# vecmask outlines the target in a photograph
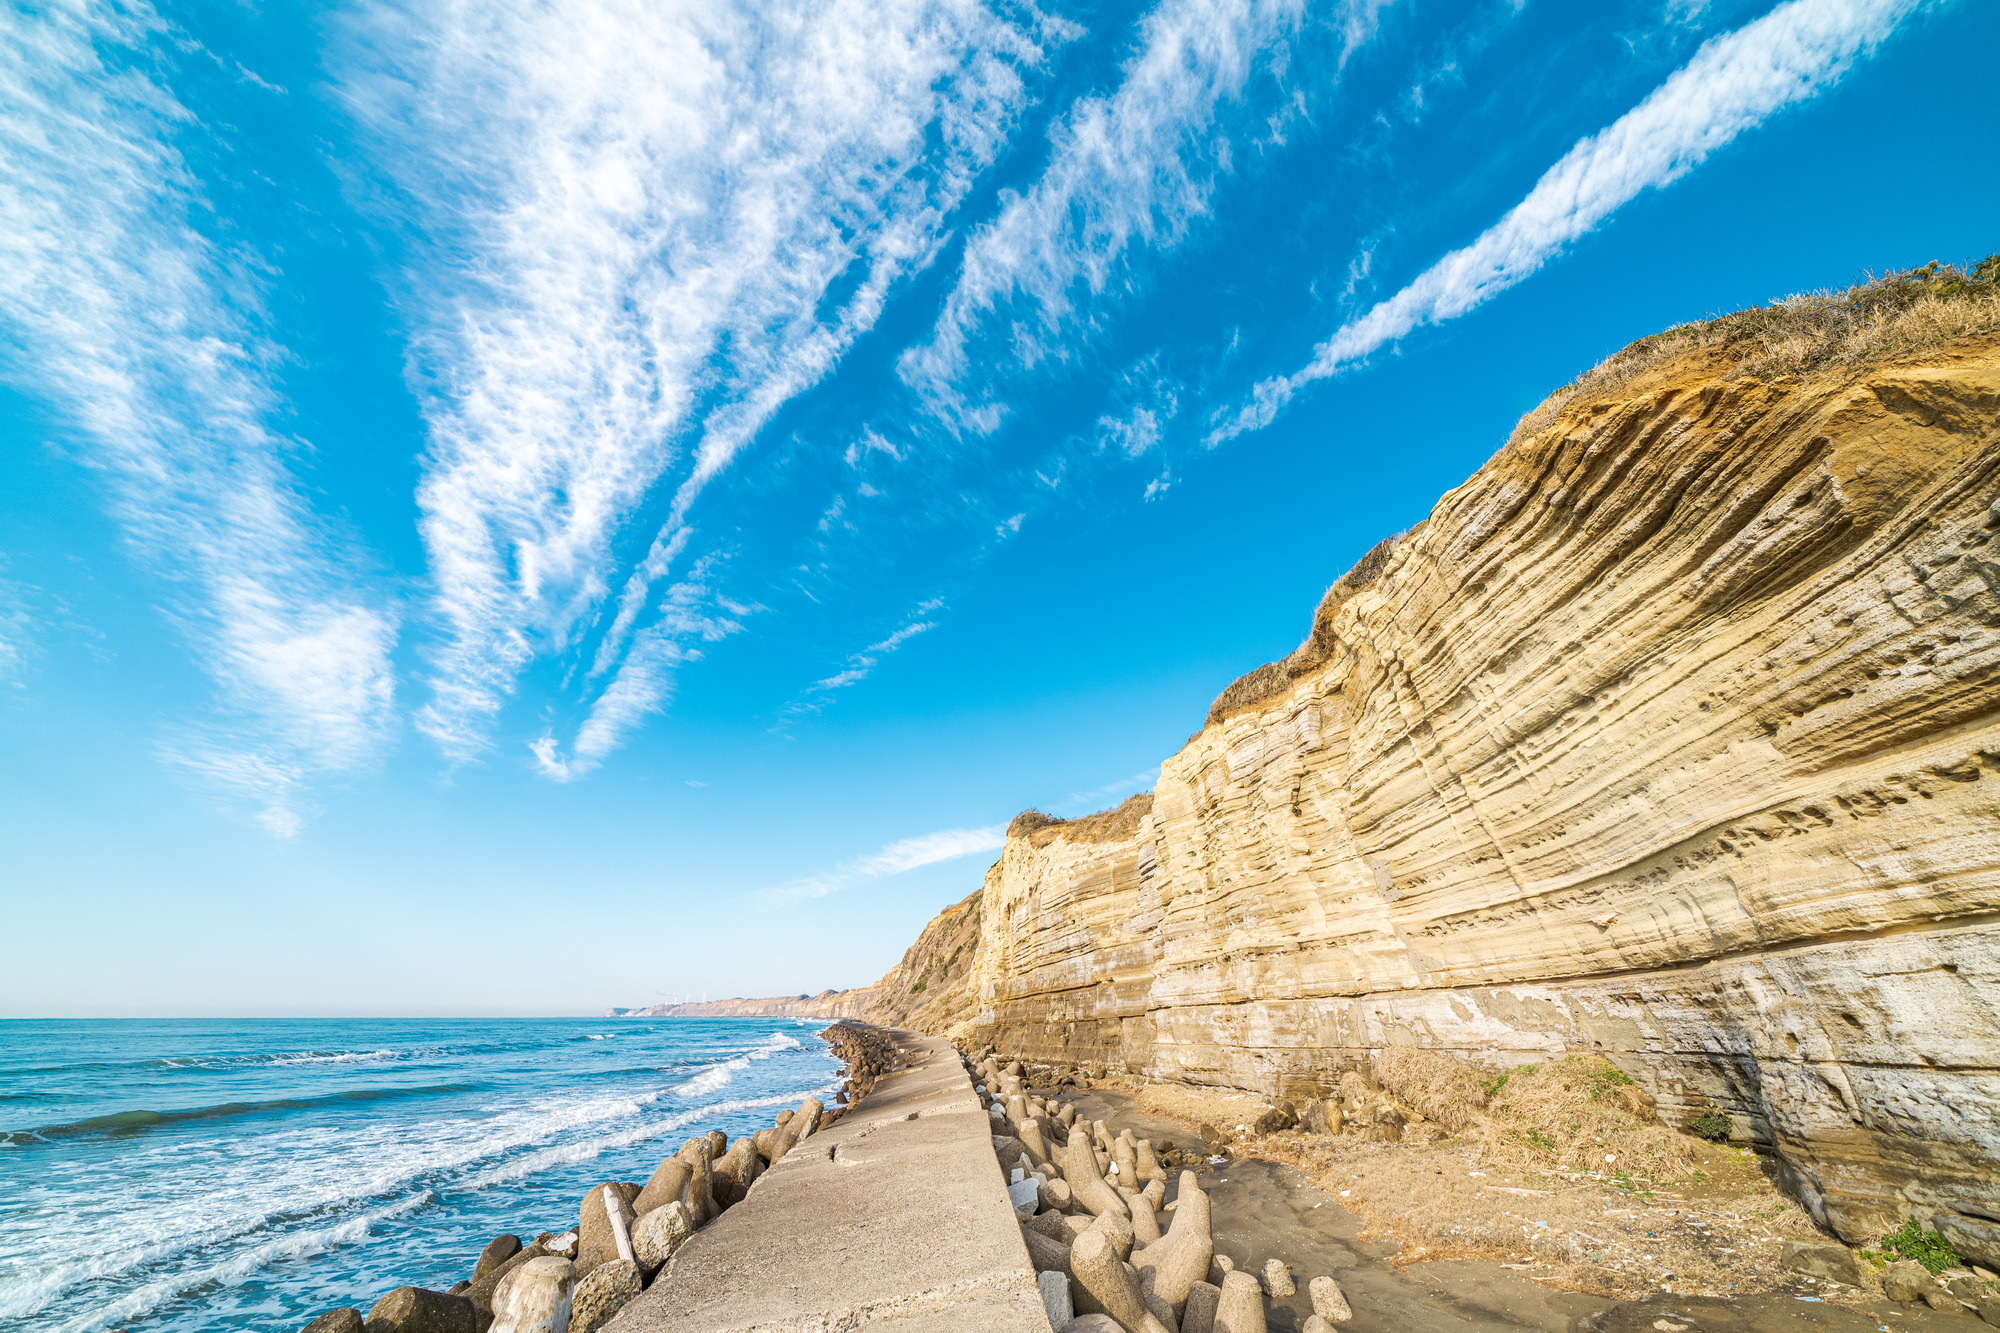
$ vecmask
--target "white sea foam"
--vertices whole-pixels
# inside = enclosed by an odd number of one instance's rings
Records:
[[[235,1286],[277,1260],[311,1256],[365,1238],[376,1224],[414,1211],[437,1200],[433,1191],[425,1190],[400,1201],[318,1229],[286,1234],[208,1265],[192,1269],[184,1268],[139,1288],[60,1326],[67,1333],[85,1333],[140,1316],[184,1293],[213,1284]]]
[[[25,1224],[0,1262],[0,1328],[20,1319],[51,1328],[111,1328],[141,1319],[175,1330],[239,1325],[238,1314],[261,1321],[265,1297],[223,1293],[273,1265],[366,1241],[364,1255],[336,1261],[337,1271],[368,1272],[448,1221],[439,1219],[382,1230],[377,1223],[420,1210],[431,1199],[538,1176],[745,1111],[795,1103],[809,1093],[827,1096],[833,1084],[808,1089],[820,1071],[777,1067],[737,1098],[692,1097],[668,1085],[633,1085],[647,1070],[597,1071],[557,1063],[546,1068],[549,1084],[520,1083],[508,1055],[505,1070],[475,1061],[464,1072],[473,1079],[503,1075],[490,1092],[369,1103],[366,1111],[279,1116],[250,1130],[228,1120],[127,1137],[79,1139],[62,1153],[40,1148],[7,1179],[11,1213]],[[328,1048],[263,1056],[300,1064],[269,1091],[314,1096],[318,1078],[348,1081],[338,1066],[385,1058],[383,1051]],[[802,1046],[800,1038],[777,1032],[696,1074],[747,1080],[744,1069]],[[275,1279],[280,1291],[325,1278],[324,1261],[288,1275]],[[570,1074],[618,1077],[619,1086],[588,1093]],[[428,1250],[405,1253],[377,1277],[393,1277]],[[432,1049],[412,1046],[386,1052],[399,1060]]]
[[[730,1059],[710,1066],[673,1090],[677,1095],[689,1097],[708,1095],[719,1090],[730,1083],[736,1073],[748,1068],[751,1062],[766,1059],[785,1050],[798,1048],[801,1044],[787,1033],[772,1033],[761,1046]]]

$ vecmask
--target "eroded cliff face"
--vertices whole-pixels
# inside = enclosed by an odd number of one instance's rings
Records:
[[[1085,822],[1016,828],[982,889],[982,941],[969,977],[979,1034],[1015,1057],[1099,1063],[1145,1076],[1291,1096],[1322,1090],[1388,1044],[1416,1042],[1498,1066],[1583,1048],[1604,1052],[1680,1120],[1713,1100],[1784,1162],[1801,1197],[1848,1240],[1876,1237],[1910,1213],[1936,1222],[1965,1254],[2000,1268],[2000,432],[2000,346],[1988,340],[1873,368],[1759,383],[1698,352],[1561,411],[1549,426],[1512,442],[1408,535],[1379,549],[1328,595],[1300,652],[1233,685],[1148,796]]]

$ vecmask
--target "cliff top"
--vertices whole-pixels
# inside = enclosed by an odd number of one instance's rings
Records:
[[[1776,380],[1817,373],[1837,373],[1888,362],[1956,342],[2000,332],[2000,252],[1964,269],[1934,262],[1919,268],[1892,272],[1842,290],[1795,295],[1761,306],[1686,323],[1634,341],[1553,393],[1520,419],[1496,460],[1573,414],[1583,414],[1615,393],[1695,375],[1707,380]],[[1288,656],[1238,677],[1212,702],[1204,725],[1213,725],[1287,692],[1293,681],[1326,664],[1335,644],[1331,626],[1340,607],[1379,577],[1396,549],[1423,528],[1425,520],[1371,548],[1320,600],[1307,639]]]

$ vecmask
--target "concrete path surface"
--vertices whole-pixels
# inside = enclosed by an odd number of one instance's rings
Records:
[[[827,1333],[878,1325],[887,1333],[1051,1333],[992,1145],[988,1119],[954,1050],[942,1039],[892,1031],[899,1048],[913,1057],[910,1068],[885,1075],[837,1124],[804,1140],[755,1183],[745,1199],[688,1240],[656,1283],[606,1326],[607,1333]]]

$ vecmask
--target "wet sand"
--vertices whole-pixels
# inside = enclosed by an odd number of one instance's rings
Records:
[[[1348,1333],[1524,1333],[1885,1333],[1977,1333],[1979,1320],[1882,1302],[1851,1306],[1772,1295],[1719,1298],[1661,1294],[1638,1302],[1553,1290],[1498,1262],[1439,1259],[1396,1267],[1390,1261],[1400,1247],[1392,1240],[1361,1240],[1362,1220],[1290,1166],[1251,1158],[1213,1166],[1198,1178],[1211,1200],[1216,1251],[1255,1275],[1269,1258],[1280,1258],[1292,1267],[1299,1294],[1269,1303],[1270,1333],[1297,1333],[1312,1312],[1306,1286],[1313,1276],[1331,1275],[1341,1284],[1355,1312]],[[1135,1110],[1130,1095],[1107,1088],[1069,1094],[1081,1115],[1159,1142],[1196,1147],[1198,1138],[1182,1123]]]

